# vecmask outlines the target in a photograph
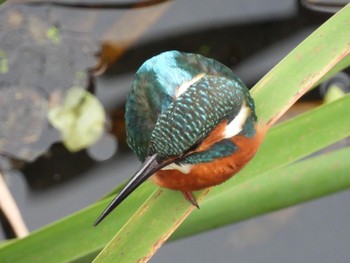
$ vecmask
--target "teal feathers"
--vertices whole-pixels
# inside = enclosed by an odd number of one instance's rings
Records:
[[[254,109],[254,103],[249,94],[248,90],[241,80],[227,67],[216,61],[197,54],[184,53],[176,51],[168,51],[146,61],[137,72],[126,105],[126,122],[128,141],[129,146],[134,150],[140,160],[143,161],[149,156],[156,153],[159,158],[164,160],[173,157],[178,157],[195,148],[211,132],[214,127],[224,120],[229,122],[236,117],[244,103],[251,109],[249,119],[243,129],[248,134],[254,135],[254,126],[248,123],[254,124],[256,120]],[[182,94],[179,88],[189,82],[191,83]],[[227,152],[232,153],[233,146],[229,146]],[[225,152],[220,145],[220,152]],[[203,158],[208,160],[208,153]],[[194,160],[193,157],[187,161]],[[211,156],[219,155],[215,153]]]
[[[242,106],[243,95],[239,86],[234,82],[226,78],[214,76],[205,76],[188,88],[188,90],[169,105],[167,109],[159,116],[158,121],[152,133],[150,145],[152,152],[156,153],[162,158],[166,159],[182,155],[205,138],[210,132],[215,127],[224,119],[230,121],[237,115]]]

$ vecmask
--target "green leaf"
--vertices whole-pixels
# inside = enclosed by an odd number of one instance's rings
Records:
[[[169,237],[172,233],[182,222],[185,218],[195,207],[189,204],[183,197],[181,193],[178,193],[164,189],[159,189],[152,194],[146,202],[142,205],[117,234],[115,238],[111,241],[94,261],[94,263],[122,261],[123,262],[146,262],[154,253]],[[165,203],[172,203],[172,209],[164,209]],[[152,213],[147,212],[150,208],[154,211],[157,211],[157,217]],[[130,236],[130,233],[139,233],[135,234]],[[151,235],[142,233],[153,233]]]
[[[53,107],[49,111],[48,118],[52,125],[61,132],[64,145],[71,151],[78,151],[91,145],[97,141],[103,133],[105,120],[105,113],[102,105],[95,96],[84,89],[79,87],[73,87],[67,91],[62,105]]]
[[[266,123],[270,126],[283,115],[288,108],[297,101],[300,97],[317,84],[326,76],[328,77],[335,73],[334,69],[339,70],[350,65],[350,37],[350,30],[348,26],[350,14],[350,5],[347,5],[313,33],[291,52],[277,65],[255,85],[251,92],[255,100],[257,115],[262,123]]]
[[[313,199],[339,191],[343,190],[350,187],[350,162],[348,161],[350,157],[350,147],[302,161],[289,166],[277,169],[260,175],[250,180],[238,185],[225,194],[209,200],[202,205],[200,213],[193,213],[174,236],[175,238],[200,232],[212,228],[235,222]],[[216,205],[220,202],[220,206]]]
[[[108,241],[112,238],[116,231],[122,227],[132,215],[144,202],[144,197],[152,194],[158,188],[149,182],[140,186],[138,191],[132,194],[132,198],[126,200],[119,206],[117,211],[110,216],[108,220],[105,221],[95,229],[92,225],[101,211],[105,208],[112,198],[107,198],[85,209],[34,232],[25,238],[13,241],[0,249],[0,263],[8,263],[47,262],[48,258],[50,263],[58,263],[74,261],[83,258],[92,253],[98,253]]]

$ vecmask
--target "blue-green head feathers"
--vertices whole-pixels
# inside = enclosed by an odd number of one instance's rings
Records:
[[[195,149],[217,125],[223,121],[234,124],[235,119],[243,118],[244,123],[237,122],[241,129],[237,131],[249,137],[255,134],[254,125],[256,121],[254,103],[244,83],[227,67],[216,61],[197,54],[184,53],[176,51],[169,51],[149,59],[139,68],[134,79],[131,91],[127,97],[126,112],[126,122],[128,141],[129,146],[134,150],[140,160],[144,161],[148,156],[155,154],[162,160],[184,156],[182,163],[188,163],[205,162],[218,157],[228,155],[235,151],[236,147],[225,138],[221,141],[216,143],[211,150],[201,153],[193,153]],[[191,150],[191,155],[185,156]]]

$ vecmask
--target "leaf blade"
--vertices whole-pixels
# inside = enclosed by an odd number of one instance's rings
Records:
[[[271,171],[244,183],[238,185],[233,191],[225,193],[225,195],[219,196],[215,199],[211,199],[201,208],[201,212],[207,215],[206,222],[210,222],[210,228],[221,226],[273,211],[340,191],[344,190],[350,187],[350,179],[349,172],[350,164],[348,161],[350,157],[350,147],[327,154],[323,155],[299,162],[290,166]],[[203,226],[194,221],[194,217],[188,219],[179,230],[172,238],[175,239],[201,232],[205,229]],[[186,232],[184,231],[187,226],[192,226]],[[220,209],[221,206],[227,209]],[[220,201],[220,206],[216,204]]]

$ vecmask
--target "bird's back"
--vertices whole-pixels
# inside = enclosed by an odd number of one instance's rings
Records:
[[[163,53],[148,60],[141,66],[137,72],[130,92],[127,99],[125,120],[126,118],[126,122],[128,141],[129,146],[133,149],[140,160],[144,161],[149,154],[152,134],[161,113],[165,112],[177,99],[180,86],[186,86],[186,82],[190,84],[197,76],[204,76],[203,81],[213,81],[210,76],[222,77],[227,80],[233,81],[237,87],[246,87],[237,76],[233,74],[231,70],[222,64],[216,61],[197,54],[184,53],[176,51],[169,51]],[[232,87],[232,92],[236,92],[236,88]],[[241,92],[248,92],[244,90]]]

